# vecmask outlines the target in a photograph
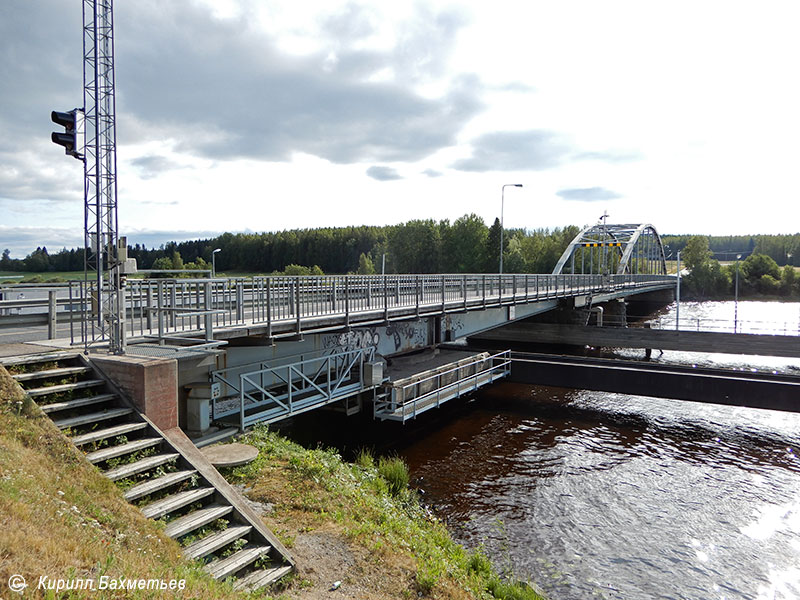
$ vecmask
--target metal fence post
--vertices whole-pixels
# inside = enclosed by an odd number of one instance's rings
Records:
[[[237,321],[241,322],[244,321],[244,284],[240,279],[236,284],[236,315]]]
[[[389,318],[388,307],[388,280],[386,275],[383,275],[384,293],[384,320],[388,322]]]
[[[301,332],[301,303],[300,280],[299,276],[295,278],[295,295],[296,317],[296,333],[299,335]]]
[[[350,281],[348,276],[345,276],[345,326],[349,328],[350,324],[350,309],[349,311],[350,303]]]
[[[418,274],[415,279],[416,293],[416,318],[419,319],[420,315],[420,277]]]
[[[213,304],[212,299],[212,292],[211,281],[207,282],[204,282],[204,307],[205,313],[204,317],[205,327],[205,338],[207,342],[213,340],[213,315],[211,312]]]
[[[158,341],[159,345],[164,345],[164,324],[163,301],[163,282],[159,280],[157,284],[157,314],[158,336]]]
[[[57,305],[56,298],[57,290],[48,290],[48,339],[56,339],[57,325],[57,318],[56,314],[57,310]]]
[[[443,315],[446,311],[445,286],[445,277],[443,274],[440,279],[441,279],[440,284],[441,282],[441,298],[442,302],[441,304],[441,308]]]

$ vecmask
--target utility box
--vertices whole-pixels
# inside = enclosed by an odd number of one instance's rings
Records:
[[[383,380],[383,362],[368,362],[364,364],[364,380],[363,382],[364,386],[369,387],[377,386],[381,384]]]
[[[206,382],[188,383],[189,394],[187,400],[187,408],[186,419],[187,431],[192,434],[202,434],[206,432],[210,429],[211,421],[211,400],[221,397],[221,384],[217,382],[213,383]]]

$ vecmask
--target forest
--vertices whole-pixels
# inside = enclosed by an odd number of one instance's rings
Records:
[[[385,273],[480,273],[497,272],[499,267],[500,225],[498,219],[489,228],[480,217],[470,213],[453,221],[413,220],[397,225],[307,229],[259,233],[226,233],[214,238],[164,244],[159,248],[147,248],[138,244],[129,247],[129,256],[136,259],[140,268],[176,268],[185,267],[208,268],[213,250],[217,248],[216,267],[219,272],[236,273],[271,273],[293,271],[299,266],[330,274],[381,272],[385,255]],[[574,225],[562,228],[528,231],[506,228],[503,235],[504,271],[511,273],[549,273],[563,251],[580,229]],[[0,271],[26,271],[31,272],[74,271],[83,270],[83,249],[64,249],[51,254],[42,246],[23,259],[12,259],[7,249],[0,259]]]

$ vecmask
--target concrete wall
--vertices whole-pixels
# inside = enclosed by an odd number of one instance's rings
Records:
[[[137,357],[129,356],[104,356],[91,358],[91,362],[120,388],[125,396],[158,427],[163,430],[178,426],[178,365],[175,359]]]

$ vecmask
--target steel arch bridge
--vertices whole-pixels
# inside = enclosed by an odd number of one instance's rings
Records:
[[[567,273],[576,274],[667,274],[665,253],[662,241],[655,227],[650,224],[610,224],[598,223],[583,230],[573,239],[560,258],[552,273],[557,274]]]

